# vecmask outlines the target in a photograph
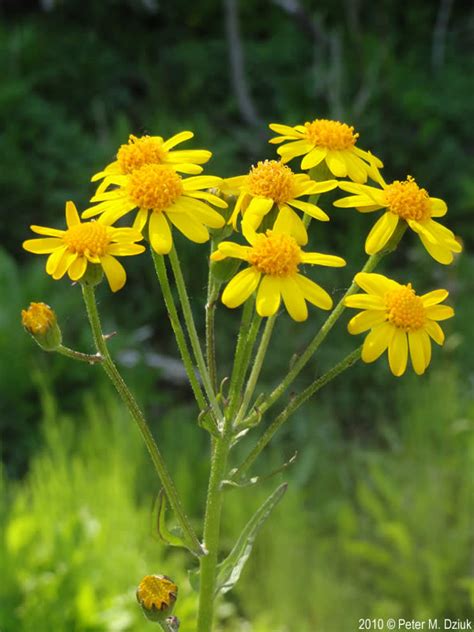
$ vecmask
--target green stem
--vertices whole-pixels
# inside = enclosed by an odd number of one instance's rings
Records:
[[[250,361],[252,352],[262,319],[254,310],[254,306],[253,301],[249,300],[244,308],[238,338],[233,369],[229,391],[230,397],[230,402],[227,414],[228,419],[233,420],[238,408],[243,385]]]
[[[187,545],[192,552],[198,556],[203,555],[203,550],[185,513],[176,488],[150,430],[144,415],[132,394],[125,383],[111,357],[103,335],[93,287],[82,283],[83,296],[96,348],[103,358],[102,366],[137,424],[169,501],[182,530]]]
[[[291,414],[312,396],[336,377],[356,363],[360,358],[362,347],[356,350],[347,356],[340,362],[311,384],[299,394],[294,397],[284,409],[275,419],[266,430],[243,462],[234,473],[232,478],[237,481],[250,467],[278,430],[287,420]]]
[[[355,293],[358,289],[357,283],[353,280],[350,286],[331,313],[320,329],[294,364],[280,384],[274,389],[261,405],[258,411],[252,412],[248,418],[244,421],[244,425],[253,425],[262,414],[267,410],[280,398],[306,365],[325,339],[345,309],[345,299],[349,296]],[[406,223],[401,221],[386,249],[369,257],[361,272],[367,273],[372,272],[383,258],[395,249],[402,236],[406,229]]]
[[[276,319],[276,315],[268,317],[255,358],[254,363],[245,390],[242,403],[236,417],[234,426],[238,426],[240,422],[246,414],[258,380],[272,334]]]
[[[209,265],[208,289],[207,296],[207,300],[205,308],[206,318],[206,353],[207,365],[211,384],[215,392],[217,392],[217,371],[216,364],[215,341],[215,318],[216,302],[218,297],[220,284],[217,283],[212,273],[212,267]],[[214,249],[211,245],[211,251]]]
[[[88,354],[77,351],[64,346],[65,345],[60,345],[55,351],[65,356],[78,361],[86,362],[90,364],[101,363],[103,359],[100,353],[94,354]]]
[[[223,436],[215,440],[211,466],[211,470],[207,495],[203,542],[208,554],[200,559],[200,588],[197,632],[211,632],[214,612],[214,607],[216,576],[216,571],[218,559],[220,528],[223,498],[222,483],[226,473],[228,456],[231,442],[230,422],[226,420]]]
[[[222,414],[214,392],[204,358],[195,324],[189,299],[177,252],[173,246],[169,256],[176,282],[178,292],[189,337],[204,388],[211,406],[217,417],[221,418]]]
[[[201,411],[206,410],[208,406],[197,377],[184,332],[178,314],[169,282],[167,274],[164,256],[156,254],[151,247],[150,249],[156,273],[163,295],[171,324],[188,378],[196,400]]]

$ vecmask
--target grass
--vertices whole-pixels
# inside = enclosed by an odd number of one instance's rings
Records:
[[[345,439],[328,404],[319,411],[314,405],[294,419],[294,432],[268,452],[263,468],[272,469],[306,428],[300,457],[286,474],[290,482],[288,494],[264,528],[235,592],[218,608],[220,632],[314,632],[352,632],[359,617],[469,617],[474,585],[470,572],[473,487],[472,407],[454,370],[448,368],[433,373],[423,381],[407,380],[398,392],[398,408],[388,420],[378,420],[378,437],[371,442]],[[43,441],[23,482],[3,482],[1,514],[6,536],[1,550],[3,574],[1,593],[0,627],[3,632],[90,631],[138,631],[150,628],[135,603],[134,590],[142,575],[161,572],[170,575],[180,586],[177,610],[184,632],[193,631],[196,599],[185,574],[191,560],[178,550],[167,550],[155,537],[151,523],[151,506],[158,489],[136,430],[108,391],[85,399],[82,409],[73,416],[62,413],[55,398],[43,394]],[[182,406],[165,415],[154,430],[162,443],[187,505],[197,522],[207,471],[207,449],[201,433],[191,426],[190,410]],[[251,514],[281,479],[281,475],[254,489],[230,490],[225,500],[224,547],[228,549]]]

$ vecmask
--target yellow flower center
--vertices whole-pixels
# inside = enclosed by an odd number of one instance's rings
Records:
[[[385,300],[387,311],[388,321],[396,327],[405,331],[412,331],[417,330],[423,327],[426,321],[425,309],[422,302],[421,298],[416,295],[410,283],[397,289],[387,292],[385,296]]]
[[[163,575],[149,575],[144,577],[139,586],[137,592],[137,598],[140,604],[150,611],[154,607],[159,610],[165,610],[169,608],[177,598],[178,586],[170,579]]]
[[[247,185],[251,194],[255,196],[260,196],[271,199],[280,204],[284,204],[293,198],[294,184],[295,175],[289,167],[276,160],[267,160],[258,162],[257,166],[253,166],[248,176]]]
[[[129,177],[128,188],[128,192],[131,199],[139,208],[161,211],[171,206],[183,193],[183,186],[181,177],[172,169],[164,165],[150,164],[142,167],[134,171]]]
[[[107,247],[110,242],[107,227],[95,221],[74,225],[65,232],[63,239],[69,250],[80,255],[89,255],[95,257],[99,257],[106,254]]]
[[[122,144],[116,156],[122,174],[127,175],[146,164],[159,164],[164,162],[168,153],[162,146],[164,141],[148,136],[144,136],[138,139],[135,135],[130,135],[129,140],[127,144]]]
[[[284,277],[289,277],[295,274],[301,261],[301,250],[294,238],[289,235],[275,233],[271,230],[267,230],[265,234],[259,234],[248,257],[248,262],[260,272],[271,276]]]
[[[353,127],[341,122],[324,119],[317,119],[313,121],[305,123],[306,133],[307,139],[317,147],[322,147],[331,150],[344,150],[352,148],[355,144],[359,134],[354,132]]]
[[[30,333],[43,335],[56,323],[56,317],[54,312],[46,303],[36,303],[32,302],[27,310],[22,310],[21,314],[22,316],[22,324]]]
[[[425,189],[418,186],[412,176],[408,176],[407,180],[403,181],[395,181],[385,189],[387,204],[389,211],[399,216],[405,220],[423,221],[431,217],[431,206],[428,193]]]

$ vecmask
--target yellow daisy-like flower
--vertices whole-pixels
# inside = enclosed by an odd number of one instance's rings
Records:
[[[221,208],[227,208],[227,203],[219,197],[204,190],[221,185],[222,179],[214,176],[196,176],[183,179],[171,166],[158,164],[147,164],[126,175],[111,176],[109,182],[118,186],[115,190],[97,193],[91,201],[100,203],[84,211],[83,217],[88,218],[102,213],[107,222],[114,222],[134,209],[139,209],[134,224],[135,229],[142,231],[149,217],[148,229],[150,242],[154,250],[160,254],[168,254],[173,246],[170,223],[193,242],[204,243],[210,238],[208,228],[221,228],[225,223],[223,216],[211,207],[209,203]]]
[[[298,125],[293,127],[279,124],[270,124],[269,127],[279,135],[268,142],[275,144],[285,143],[277,151],[285,163],[298,156],[304,156],[301,163],[301,169],[311,169],[324,161],[331,173],[337,177],[350,177],[354,182],[366,183],[368,175],[372,177],[373,163],[378,167],[382,167],[383,163],[369,152],[363,150],[356,146],[359,134],[354,132],[354,128],[338,121],[323,119],[316,119],[303,125]]]
[[[232,193],[238,196],[233,212],[229,221],[236,229],[237,217],[241,212],[244,224],[256,229],[264,217],[276,204],[280,210],[287,209],[293,218],[298,243],[304,245],[308,241],[306,229],[300,217],[294,210],[295,208],[321,221],[329,221],[328,215],[315,204],[299,200],[301,196],[318,194],[332,190],[337,187],[337,181],[331,180],[320,182],[312,181],[307,174],[296,174],[286,165],[280,161],[272,160],[259,161],[257,166],[252,167],[248,174],[231,178],[225,180],[222,187],[225,192]]]
[[[62,230],[34,225],[30,227],[32,231],[47,237],[33,239],[23,242],[24,249],[35,254],[49,254],[46,265],[46,272],[56,280],[61,279],[67,271],[71,280],[76,281],[80,280],[86,272],[89,264],[99,264],[103,269],[112,291],[116,292],[124,286],[126,279],[126,274],[122,265],[117,261],[116,256],[130,256],[139,254],[145,251],[145,247],[134,242],[144,239],[138,230],[130,228],[113,228],[106,218],[102,217],[97,221],[81,223],[77,210],[73,202],[69,201],[66,204],[66,214],[67,230]]]
[[[120,146],[116,156],[116,160],[106,166],[104,170],[97,173],[92,177],[91,181],[105,179],[98,189],[103,191],[110,183],[109,176],[127,175],[146,164],[167,164],[177,171],[188,174],[196,175],[202,172],[201,165],[207,162],[213,154],[207,150],[171,150],[177,145],[192,138],[194,134],[190,131],[183,131],[166,140],[159,136],[150,136],[146,135],[141,137],[130,135],[127,143]]]
[[[282,298],[288,312],[295,321],[305,321],[308,316],[307,301],[322,309],[329,310],[333,303],[328,293],[314,282],[299,273],[299,265],[306,264],[340,267],[345,265],[344,259],[336,256],[318,253],[307,253],[302,251],[294,236],[294,223],[290,212],[286,209],[279,213],[272,230],[268,230],[264,233],[249,232],[246,237],[251,246],[244,246],[231,242],[221,242],[211,257],[215,262],[230,257],[247,261],[249,267],[237,273],[224,290],[221,301],[229,308],[235,308],[244,303],[257,289],[256,304],[257,313],[262,317],[271,316],[279,309]]]
[[[347,330],[352,334],[358,334],[370,330],[364,342],[362,353],[362,360],[368,363],[373,362],[387,349],[390,369],[395,376],[401,376],[405,373],[409,352],[414,371],[420,375],[424,373],[431,360],[431,339],[441,346],[444,342],[444,334],[437,321],[448,319],[454,315],[453,309],[446,305],[439,305],[449,295],[445,289],[439,289],[418,297],[411,284],[403,285],[380,274],[358,273],[354,279],[366,293],[349,296],[345,300],[345,306],[364,310],[350,320]]]
[[[353,207],[362,213],[373,212],[386,207],[386,211],[377,221],[372,228],[366,240],[365,247],[366,253],[372,255],[383,249],[390,239],[398,225],[399,221],[406,221],[410,228],[418,234],[424,246],[430,255],[438,262],[444,264],[450,264],[453,260],[453,253],[460,253],[462,248],[452,231],[432,219],[446,215],[447,207],[445,202],[438,198],[432,198],[424,188],[420,188],[413,178],[409,175],[405,181],[394,181],[388,185],[379,173],[377,177],[382,189],[370,186],[346,182],[339,182],[339,187],[345,191],[355,194],[334,202],[335,206],[343,208]]]

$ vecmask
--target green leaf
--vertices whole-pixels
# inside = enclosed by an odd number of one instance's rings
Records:
[[[239,579],[246,562],[251,553],[255,539],[259,531],[275,507],[281,499],[286,491],[288,484],[284,483],[277,488],[256,512],[244,528],[233,548],[226,559],[218,565],[218,571],[216,587],[216,596],[220,593],[224,594],[232,589]]]
[[[161,489],[158,495],[156,506],[156,516],[155,518],[157,531],[161,540],[170,546],[188,548],[182,537],[177,532],[175,529],[169,530],[166,524],[166,517],[167,499],[163,489]]]

